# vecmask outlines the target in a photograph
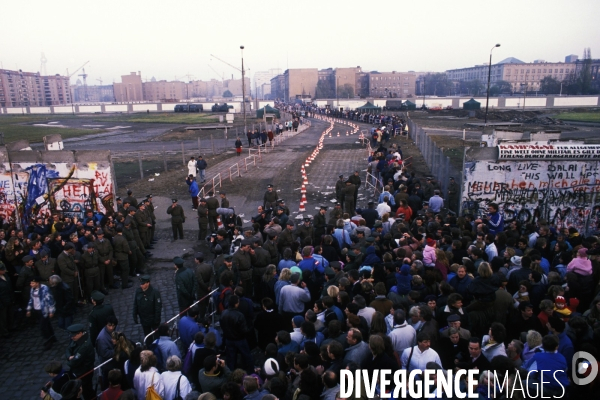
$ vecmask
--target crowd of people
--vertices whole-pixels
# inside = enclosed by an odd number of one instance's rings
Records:
[[[174,258],[174,285],[181,317],[174,327],[163,322],[161,295],[143,270],[155,229],[151,195],[138,204],[131,194],[120,202],[115,216],[101,216],[88,212],[85,220],[38,220],[25,232],[12,229],[0,232],[0,239],[7,239],[0,269],[0,334],[5,337],[17,322],[12,316],[39,319],[46,349],[56,341],[49,319],[55,316],[71,336],[64,363],[52,361],[43,368],[52,378],[40,395],[46,399],[177,399],[340,399],[340,370],[358,370],[479,370],[476,391],[480,399],[541,398],[541,392],[561,399],[594,394],[598,380],[578,386],[572,376],[589,376],[596,364],[572,371],[574,354],[581,351],[600,357],[600,298],[597,287],[600,276],[600,241],[573,228],[558,227],[540,218],[523,226],[518,220],[505,221],[498,204],[490,203],[486,215],[458,215],[459,189],[452,181],[444,194],[434,176],[419,177],[403,167],[401,149],[380,143],[365,167],[385,184],[383,191],[361,208],[356,204],[358,191],[363,183],[358,172],[338,177],[335,207],[321,206],[316,215],[296,222],[273,186],[269,184],[250,226],[244,227],[223,193],[202,198],[194,206],[198,216],[200,248],[191,265],[180,258]],[[121,332],[112,306],[103,303],[108,289],[129,287],[129,275],[142,274],[134,296],[133,321],[142,325],[147,341],[135,344]],[[71,324],[77,302],[91,301],[94,306],[87,325]],[[178,237],[184,211],[174,198],[171,208],[174,239]],[[98,392],[93,385],[93,367],[99,365]],[[121,285],[114,283],[113,271],[121,273]],[[434,398],[455,398],[452,394],[436,393]],[[367,398],[364,390],[353,398]],[[216,224],[220,214],[224,226]]]

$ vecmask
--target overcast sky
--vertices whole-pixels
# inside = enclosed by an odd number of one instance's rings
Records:
[[[239,77],[241,72],[209,56],[215,55],[240,69],[241,63],[240,45],[245,45],[244,58],[250,78],[255,72],[274,68],[317,68],[361,66],[364,71],[441,71],[487,63],[491,46],[497,43],[502,45],[493,52],[493,63],[512,56],[527,62],[539,59],[556,62],[573,53],[581,57],[585,47],[591,47],[592,58],[600,58],[600,0],[514,0],[474,2],[465,0],[390,1],[333,1],[183,0],[173,1],[139,0],[103,1],[31,0],[26,2],[5,0],[0,10],[0,60],[2,68],[36,72],[40,70],[42,51],[47,59],[46,69],[49,74],[72,72],[87,61],[88,84],[110,83],[133,71],[141,71],[143,79],[189,80],[184,75],[203,80]]]

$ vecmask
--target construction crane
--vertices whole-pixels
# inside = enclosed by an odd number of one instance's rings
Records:
[[[100,86],[102,86],[102,82],[103,82],[101,78],[100,79],[96,79],[96,81],[100,82]]]
[[[227,62],[223,60],[212,54],[209,54],[213,57],[229,66],[239,71],[239,72],[243,72],[242,71],[240,68],[233,66],[235,65],[230,64]],[[245,68],[244,71],[245,72],[250,70],[249,68]]]
[[[221,78],[222,80],[223,82],[224,80],[224,74],[223,72],[222,76],[219,75],[218,71],[209,64],[207,65],[215,72],[217,76],[222,77]]]
[[[87,89],[87,78],[88,74],[85,73],[85,68],[82,68],[82,72],[84,73],[77,75],[80,76],[83,78],[84,96],[84,101],[89,101]]]
[[[69,74],[68,68],[67,71],[67,77],[70,78],[74,75],[86,65],[91,61],[86,61],[83,65],[78,68],[71,74]]]
[[[188,82],[191,82],[193,77],[195,76],[193,75],[192,75],[188,73],[189,74],[183,75],[188,78]]]

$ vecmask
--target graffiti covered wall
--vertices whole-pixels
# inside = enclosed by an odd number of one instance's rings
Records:
[[[56,214],[82,218],[86,209],[91,209],[98,212],[105,213],[112,210],[114,206],[114,188],[109,151],[80,151],[76,152],[66,151],[19,151],[7,153],[4,149],[0,154],[0,216],[6,221],[15,221],[25,227],[29,225],[32,219],[38,216],[44,217]]]
[[[463,190],[463,212],[467,212],[480,216],[487,213],[487,205],[492,202],[498,203],[506,221],[517,219],[523,223],[528,223],[543,219],[558,227],[575,227],[581,232],[588,234],[599,230],[600,214],[600,161],[561,160],[557,161],[505,161],[499,162],[483,160],[465,162],[465,176]]]

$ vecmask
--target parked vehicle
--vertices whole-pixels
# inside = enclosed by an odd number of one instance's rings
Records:
[[[189,112],[189,105],[187,104],[179,104],[175,106],[174,111],[175,112]]]
[[[211,107],[212,112],[228,112],[229,110],[235,108],[231,105],[227,105],[227,103],[220,105],[216,103]]]

